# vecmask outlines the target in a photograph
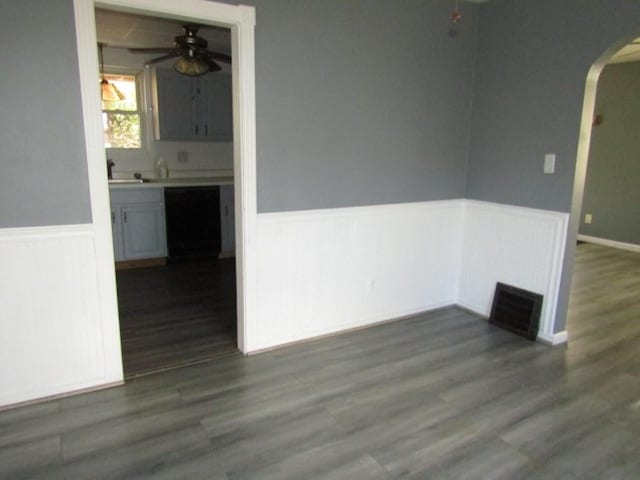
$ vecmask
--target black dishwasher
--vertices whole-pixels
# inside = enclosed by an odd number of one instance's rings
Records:
[[[219,254],[221,243],[220,208],[219,187],[214,186],[208,187],[168,187],[164,189],[165,195],[165,209],[167,236],[168,257],[174,258],[202,255],[214,255]]]

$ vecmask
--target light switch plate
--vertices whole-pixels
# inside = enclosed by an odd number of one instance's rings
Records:
[[[546,153],[544,159],[544,173],[547,174],[551,174],[555,173],[555,168],[556,154],[552,153]]]

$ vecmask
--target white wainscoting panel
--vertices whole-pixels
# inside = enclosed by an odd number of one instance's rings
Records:
[[[106,383],[105,353],[97,279],[93,229],[91,225],[5,229],[0,230],[0,379],[0,406],[87,388]]]
[[[257,321],[249,325],[248,351],[255,351],[290,342],[383,321],[456,303],[460,264],[464,200],[444,201],[294,212],[259,214],[257,228],[258,252],[257,277]]]
[[[569,214],[469,200],[465,200],[464,228],[458,304],[481,315],[489,316],[496,282],[509,284],[544,295],[539,337],[552,343],[556,337],[553,330]]]
[[[384,321],[456,304],[488,316],[496,282],[500,281],[545,295],[539,338],[552,343],[567,341],[564,332],[552,332],[569,214],[466,200],[443,201],[294,212],[258,214],[256,228],[255,286],[252,291],[255,314],[246,329],[246,352],[253,352],[292,342]],[[118,338],[117,311],[112,312],[107,301],[101,302],[95,230],[93,225],[0,229],[0,406],[111,384],[123,380]]]

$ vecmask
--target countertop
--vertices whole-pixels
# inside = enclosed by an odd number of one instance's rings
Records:
[[[141,183],[109,183],[109,189],[151,188],[177,187],[202,186],[232,185],[234,184],[234,176],[218,176],[216,177],[202,177],[182,178],[148,179]]]

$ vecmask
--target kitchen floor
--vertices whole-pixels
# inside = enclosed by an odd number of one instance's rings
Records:
[[[129,378],[224,357],[237,352],[236,343],[235,259],[200,258],[180,261],[163,267],[152,267],[117,271],[118,298],[125,378]]]

